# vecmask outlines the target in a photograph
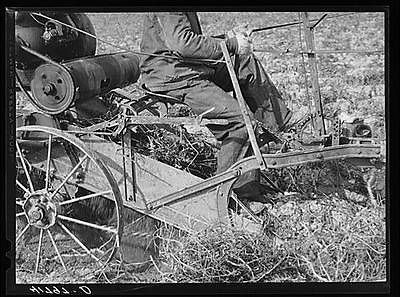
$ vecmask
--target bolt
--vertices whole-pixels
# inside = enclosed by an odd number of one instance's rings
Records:
[[[359,149],[358,154],[362,154],[362,150],[360,150]]]
[[[276,165],[277,164],[276,160],[273,160],[272,163],[272,165]]]
[[[76,175],[76,179],[83,179],[84,175],[84,173],[82,172],[77,172]]]
[[[43,215],[43,211],[41,209],[37,208],[33,208],[29,211],[28,216],[29,218],[31,223],[34,223],[42,219]]]
[[[57,92],[53,84],[46,84],[43,88],[43,90],[44,94],[49,95],[55,95]]]
[[[320,153],[319,152],[316,156],[316,158],[321,159],[323,158],[323,155]]]
[[[43,87],[43,90],[45,94],[46,94],[50,93],[52,89],[50,85],[47,85]]]

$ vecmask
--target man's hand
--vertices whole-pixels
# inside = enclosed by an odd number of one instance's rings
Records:
[[[230,38],[236,37],[238,44],[238,54],[241,55],[247,55],[253,52],[253,45],[252,40],[250,37],[252,30],[247,23],[246,25],[242,25],[234,28],[230,31],[227,33],[227,37]]]

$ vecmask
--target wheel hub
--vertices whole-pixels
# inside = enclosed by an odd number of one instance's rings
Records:
[[[23,206],[24,211],[30,225],[34,226],[38,228],[46,229],[54,225],[56,221],[57,210],[57,206],[50,197],[50,194],[46,191],[37,191],[28,197]]]

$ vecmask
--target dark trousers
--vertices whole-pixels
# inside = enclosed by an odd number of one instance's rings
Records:
[[[208,110],[212,107],[215,107],[213,111],[208,113],[203,117],[213,119],[226,119],[230,122],[227,126],[216,125],[208,125],[209,129],[222,144],[217,161],[217,173],[223,172],[236,162],[240,157],[244,155],[244,149],[248,140],[248,135],[237,99],[227,92],[234,91],[229,74],[225,64],[221,63],[215,67],[214,74],[210,76],[189,80],[186,87],[179,89],[168,91],[167,94],[181,99],[198,115]],[[242,93],[252,113],[251,116],[264,124],[264,127],[272,131],[282,130],[288,122],[292,114],[290,110],[286,107],[279,93],[259,61],[254,55],[244,57],[235,56],[235,70],[238,78]],[[252,173],[252,178],[256,178],[257,174]]]

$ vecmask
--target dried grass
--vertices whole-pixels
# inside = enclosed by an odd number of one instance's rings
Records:
[[[230,282],[296,282],[309,281],[330,282],[381,281],[386,279],[385,215],[385,208],[376,206],[366,207],[334,197],[322,197],[317,200],[297,200],[271,206],[264,216],[269,216],[274,222],[269,224],[265,234],[256,234],[225,228],[211,228],[198,235],[178,238],[179,244],[163,246],[160,251],[160,259],[169,269],[164,272],[157,270],[163,282],[215,282],[219,283]]]

